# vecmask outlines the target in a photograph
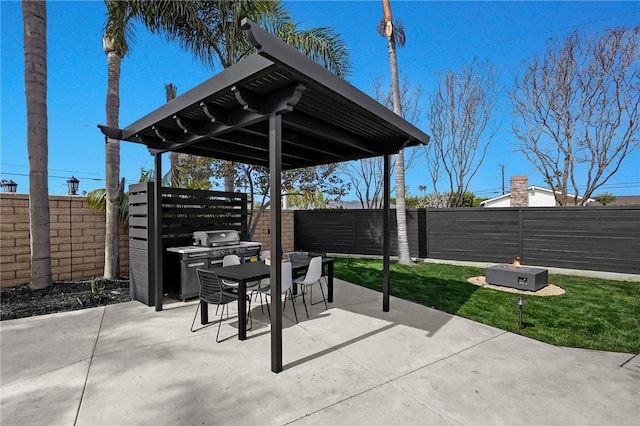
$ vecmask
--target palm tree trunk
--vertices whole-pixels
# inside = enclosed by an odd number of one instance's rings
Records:
[[[399,150],[395,160],[396,182],[396,212],[398,236],[398,263],[405,265],[412,265],[413,263],[410,254],[408,239],[406,216],[405,189],[405,172],[403,151]],[[388,34],[387,37],[392,86],[393,109],[396,114],[402,117],[403,116],[399,84],[396,50],[396,45],[393,34]],[[389,19],[391,19],[391,12],[387,2],[383,2],[383,6],[387,4],[389,15]],[[387,14],[385,9],[385,20]]]
[[[233,162],[229,161],[225,161],[223,166],[224,174],[224,187],[226,192],[234,192],[235,176],[234,166]]]
[[[29,204],[31,247],[31,289],[40,289],[48,287],[52,282],[52,269],[50,249],[50,218],[48,188],[48,126],[47,103],[47,72],[46,1],[22,1],[22,7],[24,28],[25,84],[27,111],[27,144],[29,160]]]
[[[119,277],[119,209],[124,189],[124,179],[119,183],[120,155],[119,140],[106,138],[106,221],[104,278],[113,279]],[[108,64],[108,87],[106,103],[107,126],[114,128],[119,128],[119,82],[121,66],[121,55],[114,49],[107,52]]]
[[[171,169],[170,173],[171,179],[171,187],[179,187],[179,173],[178,169],[179,163],[179,153],[171,151],[169,153],[169,157]],[[174,84],[170,83],[165,85],[165,90],[167,104],[176,97],[177,93],[177,88]]]

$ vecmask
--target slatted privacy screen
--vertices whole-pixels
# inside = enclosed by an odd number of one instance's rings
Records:
[[[162,240],[159,245],[163,259],[163,276],[167,276],[167,267],[176,267],[167,262],[166,248],[193,244],[193,231],[229,229],[240,231],[242,240],[248,238],[248,214],[246,194],[238,193],[170,188],[162,188]],[[146,182],[132,185],[129,189],[129,235],[130,265],[130,290],[133,299],[138,300],[150,306],[155,303],[154,282],[155,284],[153,249],[156,245],[153,221],[153,210],[154,202],[153,183]]]

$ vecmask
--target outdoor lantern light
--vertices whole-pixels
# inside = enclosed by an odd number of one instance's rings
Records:
[[[71,178],[67,180],[68,190],[70,195],[77,195],[77,193],[79,185],[79,180],[73,176]]]
[[[17,183],[12,180],[2,180],[0,185],[4,188],[5,192],[16,193],[17,189]]]
[[[515,302],[518,306],[519,312],[518,319],[519,317],[519,329],[522,330],[523,328],[522,316],[523,310],[523,306],[528,304],[528,302],[521,297],[517,298],[519,299],[514,299],[514,304]]]

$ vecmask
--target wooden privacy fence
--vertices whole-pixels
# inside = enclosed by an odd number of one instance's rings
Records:
[[[465,208],[443,209],[408,209],[407,222],[411,256],[418,258],[506,263],[512,261],[515,256],[520,256],[525,264],[541,266],[640,274],[640,207],[537,207],[533,208],[502,208],[480,209]],[[314,210],[310,211],[296,211],[294,216],[295,246],[297,250],[320,251],[351,254],[380,255],[382,251],[382,210]],[[397,240],[395,211],[391,211],[392,232],[391,245],[392,254],[397,254]]]

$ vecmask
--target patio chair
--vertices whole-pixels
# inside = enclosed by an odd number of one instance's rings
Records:
[[[219,340],[219,335],[225,309],[226,305],[230,303],[238,300],[238,294],[224,289],[221,281],[215,272],[209,270],[197,269],[198,278],[200,283],[199,301],[191,326],[191,331],[195,332],[215,323],[208,324],[195,330],[193,329],[201,305],[205,302],[203,309],[207,309],[209,304],[215,304],[217,307],[222,306],[222,310],[218,324],[218,330],[216,336],[216,342],[219,343],[227,339]],[[252,329],[251,306],[251,299],[246,295],[243,296],[247,298],[248,304],[248,310],[247,317],[249,325],[248,329]],[[227,307],[227,320],[229,317]]]
[[[224,256],[223,261],[223,267],[235,265],[239,265],[241,262],[239,256],[234,254]],[[227,287],[237,292],[239,286],[238,282],[221,279],[223,286]],[[253,288],[261,284],[261,281],[252,281],[246,283],[247,292],[252,292]]]
[[[269,287],[270,283],[270,278],[265,278],[259,281],[259,288]],[[261,252],[260,259],[261,261],[265,261],[266,259],[270,257],[270,250],[264,250]],[[260,300],[261,306],[262,308],[262,293],[260,292],[255,291],[255,293],[256,297],[260,296]]]
[[[321,281],[322,273],[322,256],[316,256],[311,259],[307,272],[305,276],[293,281],[301,287],[301,291],[307,317],[309,317],[308,311],[305,298],[305,293],[307,292],[307,288],[312,288],[312,285],[319,284],[326,310],[328,309]],[[311,297],[310,298],[310,303],[313,304]]]
[[[285,295],[283,310],[285,309],[286,305],[286,297],[288,293],[290,299],[293,306],[294,313],[296,324],[298,321],[297,314],[294,302],[293,294],[292,289],[293,285],[292,274],[292,266],[290,262],[283,262],[282,265],[281,288],[281,293]],[[257,294],[265,295],[269,317],[270,317],[270,310],[268,301],[267,296],[271,297],[271,289],[270,286],[261,287],[253,291]],[[262,296],[261,299],[262,302]]]

